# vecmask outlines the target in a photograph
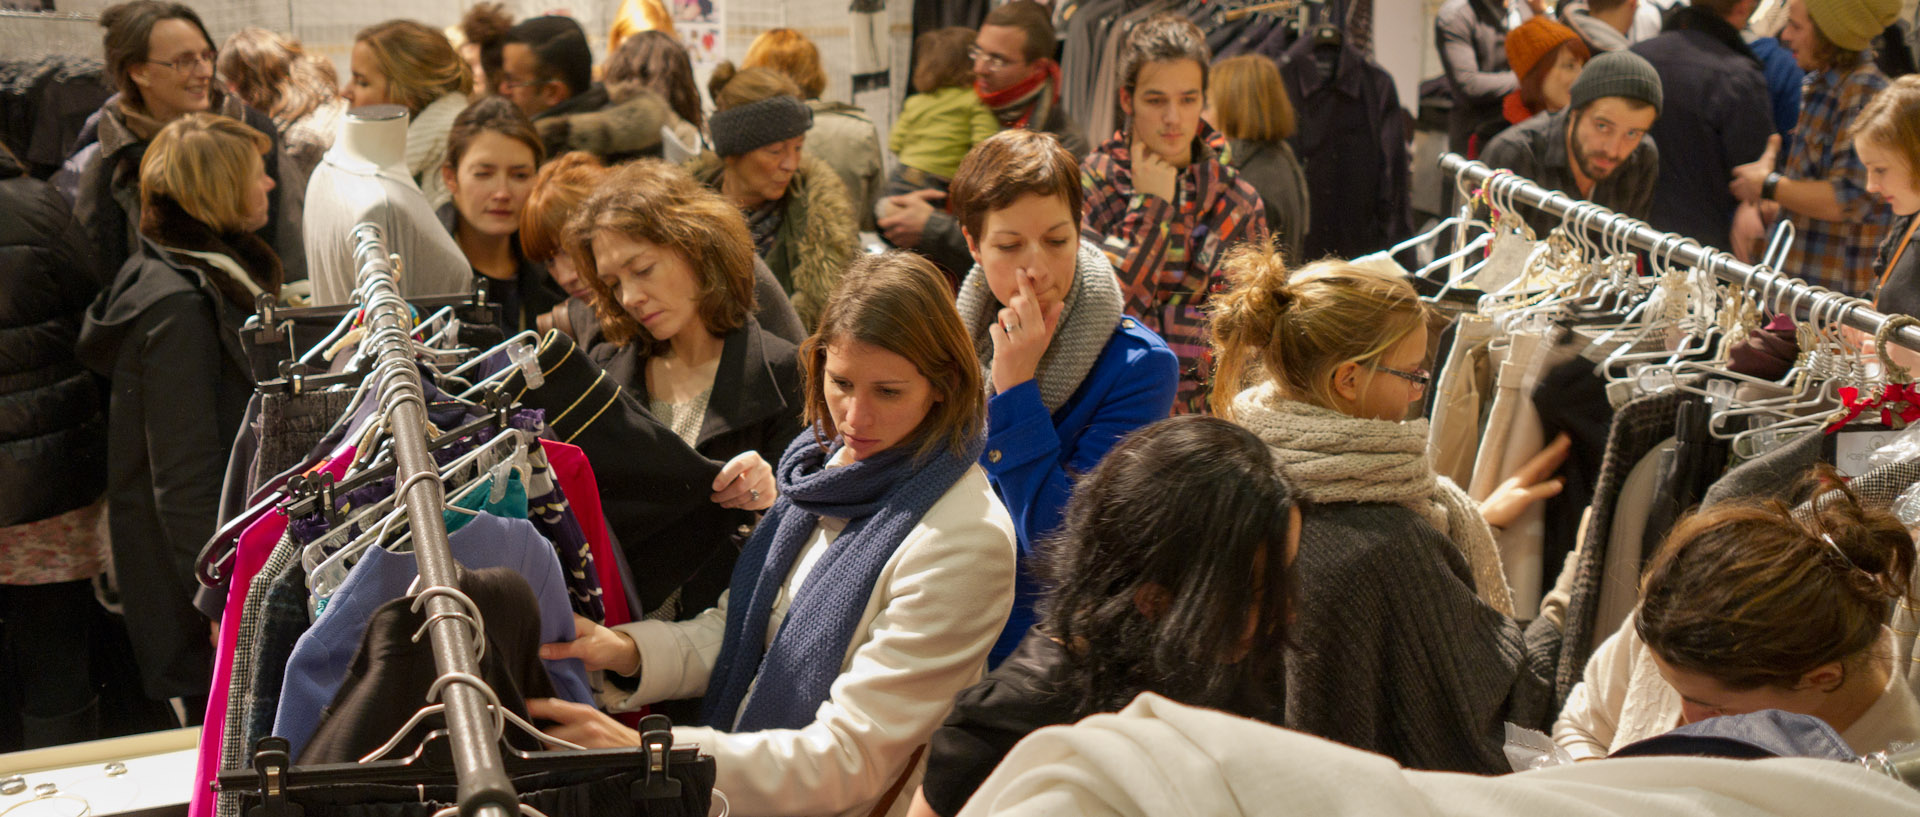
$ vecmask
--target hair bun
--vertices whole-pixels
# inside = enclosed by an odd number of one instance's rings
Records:
[[[707,84],[710,99],[717,100],[724,89],[733,79],[739,71],[731,59],[720,63],[714,67]]]

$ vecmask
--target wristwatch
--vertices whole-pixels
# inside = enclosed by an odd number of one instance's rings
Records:
[[[1760,197],[1765,200],[1774,200],[1777,186],[1783,177],[1779,172],[1770,172],[1765,179],[1761,188]]]

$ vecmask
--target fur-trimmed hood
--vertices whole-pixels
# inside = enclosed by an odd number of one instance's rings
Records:
[[[634,83],[608,85],[609,104],[598,110],[542,118],[534,122],[551,158],[575,149],[590,152],[611,163],[642,156],[657,156],[661,153],[662,128],[671,128],[684,144],[699,144],[699,131],[674,113],[666,100],[654,92]]]
[[[787,292],[804,326],[814,326],[831,292],[858,251],[858,226],[843,183],[829,164],[817,158],[804,155],[784,199],[786,208],[773,245],[764,260]],[[687,163],[688,173],[715,190],[720,189],[724,165],[719,157],[709,151]]]

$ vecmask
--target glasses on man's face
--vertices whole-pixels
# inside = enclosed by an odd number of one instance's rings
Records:
[[[184,54],[170,61],[154,60],[145,60],[145,62],[164,66],[183,74],[192,74],[203,65],[213,68],[216,58],[216,52],[209,49],[201,52]]]
[[[967,52],[969,59],[976,63],[983,61],[993,70],[1003,69],[1012,64],[1010,60],[1004,57],[984,51],[977,46],[970,46]]]
[[[1424,369],[1416,369],[1409,371],[1392,368],[1377,363],[1369,364],[1370,368],[1386,373],[1410,382],[1422,390],[1430,385],[1432,377],[1431,373]]]

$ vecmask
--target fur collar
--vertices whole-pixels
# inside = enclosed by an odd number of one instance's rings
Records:
[[[803,325],[812,326],[822,312],[829,294],[858,249],[857,221],[843,184],[830,166],[812,155],[803,155],[798,171],[790,183],[785,199],[786,211],[772,251],[764,259],[789,294]],[[689,173],[715,190],[720,189],[724,163],[709,151],[685,165]]]
[[[226,255],[249,273],[255,284],[265,291],[277,295],[284,278],[281,262],[270,246],[256,235],[244,232],[221,234],[189,214],[171,196],[157,195],[148,199],[142,209],[140,230],[143,235],[165,248]],[[171,255],[171,260],[177,264],[188,264],[207,271],[209,280],[232,303],[249,311],[254,307],[253,298],[245,285],[229,280],[228,273],[200,259],[189,256]]]

